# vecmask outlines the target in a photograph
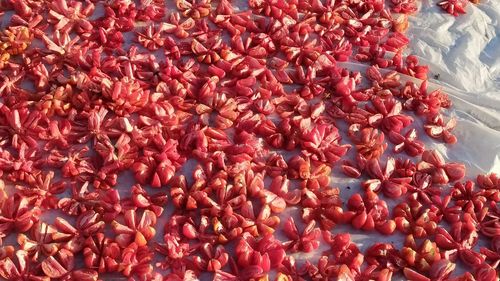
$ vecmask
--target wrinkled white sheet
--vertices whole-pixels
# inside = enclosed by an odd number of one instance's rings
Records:
[[[410,40],[410,51],[421,59],[422,63],[429,65],[430,70],[429,81],[438,86],[442,86],[444,91],[448,93],[454,102],[454,106],[450,113],[457,116],[459,120],[456,132],[458,143],[448,147],[446,153],[450,159],[464,161],[468,168],[468,176],[472,177],[478,172],[500,172],[500,21],[500,0],[484,0],[478,5],[468,4],[467,13],[456,18],[441,11],[435,1],[423,0],[419,13],[415,16],[410,18],[410,27],[407,33]]]

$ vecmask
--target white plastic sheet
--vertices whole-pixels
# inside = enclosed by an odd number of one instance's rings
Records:
[[[429,65],[430,71],[430,81],[438,86],[443,86],[443,90],[448,93],[454,102],[454,106],[450,113],[457,116],[459,120],[456,132],[458,139],[458,144],[447,147],[447,154],[450,159],[464,161],[468,168],[468,176],[473,177],[476,172],[500,172],[500,36],[500,0],[484,0],[478,5],[468,4],[467,13],[456,18],[441,11],[435,1],[423,0],[419,13],[415,16],[410,18],[410,27],[408,31],[408,35],[411,41],[410,48],[411,53],[416,55],[420,58],[422,63]]]

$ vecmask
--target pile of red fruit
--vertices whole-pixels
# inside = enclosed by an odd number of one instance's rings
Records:
[[[393,276],[410,280],[497,280],[500,257],[500,180],[496,174],[479,175],[475,181],[467,180],[464,164],[447,161],[438,151],[426,149],[424,137],[451,145],[458,140],[452,133],[457,121],[442,113],[452,105],[447,95],[439,90],[429,91],[425,81],[418,85],[403,77],[410,76],[426,81],[428,69],[416,57],[402,53],[410,42],[404,33],[408,26],[408,14],[417,13],[417,0],[360,0],[171,0],[43,1],[35,0],[0,0],[0,20],[8,25],[0,33],[0,209],[0,276],[8,280],[104,280],[124,275],[132,280],[363,280],[390,280]],[[336,231],[339,225],[349,225],[364,232],[405,236],[404,244],[376,243],[362,251],[348,233]],[[355,194],[343,202],[341,194],[347,188],[332,181],[332,176],[359,178]],[[366,72],[349,71],[338,62],[355,61],[368,65]],[[442,5],[449,11],[460,12],[459,1],[451,0]],[[315,259],[296,259],[306,252],[314,252]],[[462,275],[453,272],[457,266],[467,268]]]

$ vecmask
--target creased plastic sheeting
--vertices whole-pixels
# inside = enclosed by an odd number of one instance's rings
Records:
[[[467,176],[472,177],[478,172],[500,172],[500,0],[481,0],[479,5],[469,4],[467,8],[467,13],[456,18],[441,11],[436,5],[435,1],[423,0],[418,14],[410,19],[410,27],[407,33],[410,38],[410,52],[420,58],[422,64],[429,65],[430,72],[429,77],[433,87],[443,86],[443,91],[447,92],[454,103],[453,107],[450,113],[458,117],[458,124],[455,133],[458,139],[458,143],[447,147],[446,154],[450,159],[464,161],[468,169]]]
[[[456,18],[444,12],[436,5],[436,1],[424,0],[417,15],[410,18],[410,27],[407,33],[410,38],[411,52],[423,59],[423,63],[429,65],[432,74],[429,78],[439,74],[440,83],[470,94],[480,96],[487,96],[500,102],[500,37],[496,36],[500,33],[500,0],[481,0],[479,5],[469,4],[467,8],[467,13]]]

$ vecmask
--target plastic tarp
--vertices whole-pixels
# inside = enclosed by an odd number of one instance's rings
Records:
[[[467,13],[456,18],[441,11],[434,1],[424,0],[418,14],[410,19],[410,27],[407,33],[411,43],[410,48],[411,53],[418,56],[423,64],[429,65],[430,72],[429,76],[432,86],[440,87],[449,94],[455,105],[450,113],[457,116],[459,122],[455,131],[458,139],[458,144],[447,147],[447,154],[450,159],[463,161],[469,169],[467,174],[472,177],[479,172],[500,172],[500,21],[500,0],[486,0],[477,5],[469,4],[467,8]]]

